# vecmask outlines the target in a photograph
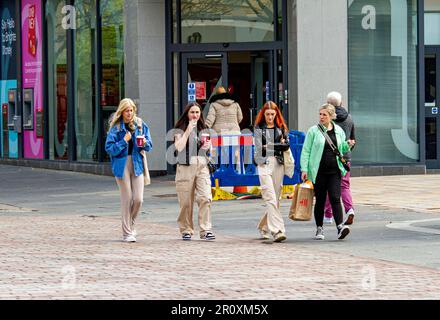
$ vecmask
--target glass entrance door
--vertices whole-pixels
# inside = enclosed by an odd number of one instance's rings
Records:
[[[440,168],[440,150],[439,146],[440,136],[439,128],[440,122],[440,106],[439,99],[436,97],[440,82],[440,47],[426,47],[425,50],[425,117],[426,163],[427,169],[436,169]]]
[[[209,98],[214,94],[217,87],[222,86],[226,88],[228,87],[227,54],[225,53],[209,52],[211,53],[186,53],[182,54],[182,71],[181,75],[182,91],[182,110],[189,101],[197,101],[201,106],[206,117],[207,111],[206,105],[207,106]]]
[[[182,87],[181,94],[182,108],[190,101],[196,100],[202,107],[204,115],[206,116],[209,108],[209,98],[214,95],[217,87],[222,86],[228,90],[239,104],[242,110],[243,119],[239,126],[243,129],[253,127],[256,114],[267,100],[275,100],[275,78],[273,64],[273,51],[267,51],[249,51],[194,53],[182,53],[182,68],[181,79]]]

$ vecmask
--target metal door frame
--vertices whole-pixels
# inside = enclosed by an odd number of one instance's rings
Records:
[[[201,59],[208,59],[211,57],[216,57],[221,58],[221,71],[222,83],[223,87],[228,88],[228,57],[227,52],[191,52],[187,53],[181,53],[181,68],[180,77],[181,77],[180,101],[183,101],[179,105],[179,114],[183,113],[184,106],[186,106],[188,102],[188,94],[187,90],[188,86],[188,59],[194,59],[192,58]]]
[[[275,88],[275,84],[277,84],[277,76],[273,66],[277,66],[276,57],[276,50],[271,49],[267,50],[260,50],[256,51],[251,49],[250,52],[258,52],[260,57],[264,57],[267,59],[268,67],[268,77],[270,89],[269,96],[269,100],[276,101],[278,88]],[[257,112],[262,106],[256,104],[255,79],[255,60],[259,57],[251,56],[251,76],[250,74],[251,82],[250,100],[251,102],[251,115],[250,124],[254,126],[254,120],[257,114]],[[265,104],[266,98],[264,95],[263,100]]]

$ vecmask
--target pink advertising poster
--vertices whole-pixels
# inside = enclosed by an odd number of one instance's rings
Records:
[[[23,136],[24,158],[43,158],[43,147],[42,126],[43,104],[42,51],[42,27],[41,0],[22,0],[22,6],[21,10],[22,20],[22,80],[24,92],[23,98],[28,99],[29,103],[24,102],[23,119]]]

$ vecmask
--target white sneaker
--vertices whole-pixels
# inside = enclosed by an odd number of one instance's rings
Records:
[[[323,219],[324,224],[332,224],[333,222],[333,217],[325,217],[324,215],[324,221]]]
[[[135,237],[137,237],[137,231],[134,229],[133,228],[132,235]]]
[[[136,242],[136,240],[135,236],[131,235],[127,235],[129,236],[125,236],[123,239],[124,242]]]
[[[281,242],[285,240],[286,240],[286,235],[282,232],[281,231],[279,232],[278,233],[274,235],[274,240],[272,241],[277,242]]]
[[[353,224],[353,222],[355,214],[353,209],[352,208],[348,211],[347,212],[347,218],[344,223],[345,225],[349,225]]]
[[[323,240],[325,239],[323,229],[323,227],[317,227],[317,232],[316,230],[315,238],[313,239],[318,240]]]
[[[261,240],[268,240],[270,239],[270,235],[268,231],[264,230],[260,230]]]
[[[342,224],[338,226],[338,239],[341,240],[345,238],[350,232],[349,226],[343,225]]]

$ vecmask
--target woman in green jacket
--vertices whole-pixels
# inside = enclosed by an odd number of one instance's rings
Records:
[[[344,130],[333,122],[336,116],[335,107],[330,104],[324,104],[319,111],[319,124],[311,127],[308,131],[306,136],[301,154],[301,178],[303,181],[307,179],[313,181],[316,200],[314,209],[314,213],[317,230],[315,236],[315,240],[324,240],[323,226],[324,210],[327,192],[328,193],[336,224],[338,233],[338,239],[343,239],[348,235],[350,231],[349,227],[343,224],[343,218],[342,209],[340,201],[341,193],[341,177],[346,175],[346,171],[343,165],[339,159],[335,154],[320,129],[319,126],[324,130],[342,155],[355,143],[351,140],[346,141]]]

